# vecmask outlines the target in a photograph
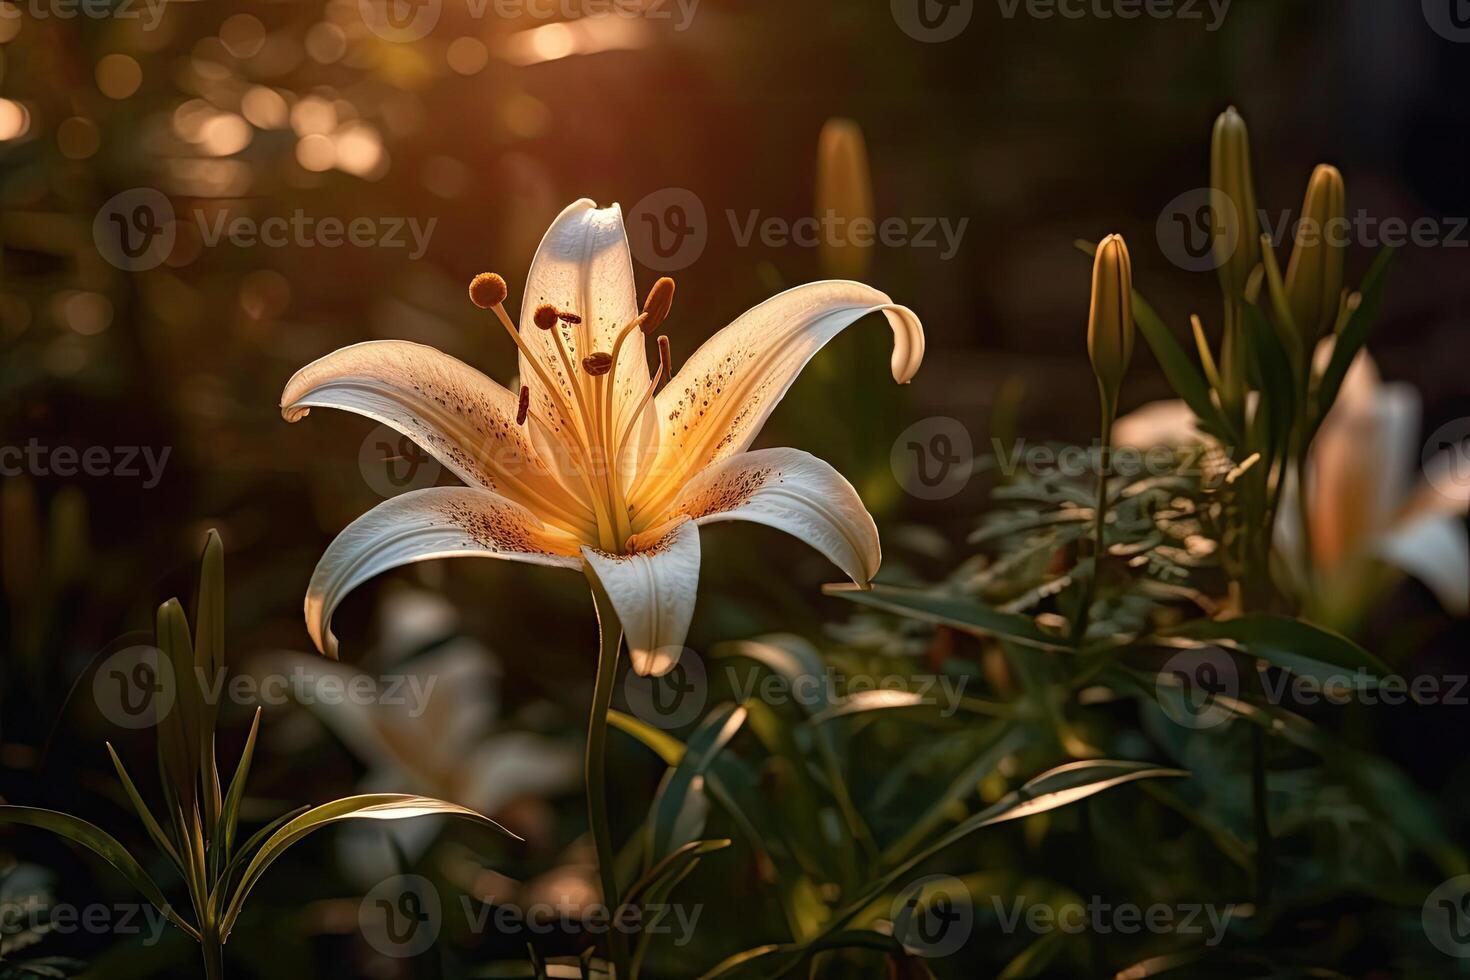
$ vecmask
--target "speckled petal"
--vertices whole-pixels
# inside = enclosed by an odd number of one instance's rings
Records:
[[[420,561],[454,557],[489,557],[573,569],[582,567],[574,538],[550,530],[527,509],[487,490],[467,487],[436,487],[406,493],[382,503],[349,525],[330,545],[314,571],[305,600],[305,616],[308,630],[319,651],[335,658],[338,644],[330,629],[332,613],[343,598],[355,588],[385,571]]]
[[[561,527],[583,531],[596,525],[591,507],[560,484],[536,452],[522,427],[516,424],[518,397],[467,364],[428,346],[402,341],[373,341],[343,348],[302,368],[287,383],[280,401],[283,417],[296,422],[315,407],[342,409],[371,418],[406,435],[468,484],[483,487],[534,510],[546,520]]]
[[[775,448],[744,453],[715,464],[703,471],[680,492],[672,509],[674,518],[687,517],[701,525],[722,521],[749,521],[785,531],[821,553],[859,585],[866,588],[882,563],[878,529],[853,486],[829,464],[803,451],[787,448]]]
[[[896,382],[907,384],[918,370],[924,354],[924,334],[918,317],[911,310],[894,304],[886,294],[858,282],[828,281],[801,286],[776,296],[741,316],[698,349],[656,398],[656,412],[662,431],[658,446],[658,461],[635,493],[635,510],[664,507],[687,479],[710,464],[746,450],[805,365],[833,337],[866,315],[882,312],[887,319],[895,337],[890,369]]]
[[[551,332],[536,328],[533,317],[538,306],[547,302],[582,319],[580,324],[561,324],[555,328],[562,335],[572,366],[593,352],[611,352],[616,334],[639,313],[632,261],[620,206],[598,208],[592,200],[581,199],[568,207],[552,222],[533,260],[522,300],[520,326],[522,338],[553,382],[561,386],[567,402],[575,411],[576,403]],[[649,382],[649,370],[643,337],[635,331],[622,346],[613,374],[615,409],[620,423]],[[534,408],[550,422],[559,418],[538,376],[522,356],[521,372],[522,381],[531,388]],[[590,398],[590,385],[582,393]]]
[[[611,601],[621,622],[635,671],[643,676],[661,676],[673,668],[681,655],[695,608],[700,563],[699,530],[694,522],[685,520],[634,554],[614,555],[583,547],[584,558]]]

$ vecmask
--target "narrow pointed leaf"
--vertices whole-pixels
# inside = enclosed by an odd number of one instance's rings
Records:
[[[1383,299],[1388,271],[1396,254],[1393,249],[1385,249],[1379,254],[1364,280],[1361,290],[1361,302],[1338,336],[1328,365],[1319,382],[1316,401],[1317,411],[1316,426],[1320,425],[1335,401],[1351,364],[1366,344],[1376,323]]]
[[[295,843],[315,831],[335,823],[351,819],[395,820],[432,815],[461,817],[503,833],[517,840],[522,839],[491,819],[459,805],[432,798],[401,794],[370,794],[341,799],[315,808],[291,820],[271,835],[254,856],[245,870],[222,919],[222,937],[227,938],[250,891],[273,862]]]
[[[1226,643],[1251,656],[1273,665],[1316,676],[1345,671],[1351,673],[1361,671],[1373,678],[1387,677],[1392,671],[1385,663],[1352,641],[1336,633],[1290,617],[1265,614],[1253,614],[1226,620],[1199,620],[1159,633],[1161,637],[1186,639],[1210,643]]]
[[[844,585],[830,585],[823,588],[825,593],[910,618],[952,627],[973,635],[994,636],[1030,646],[1054,650],[1072,650],[1065,639],[1042,631],[1030,617],[1000,611],[967,597],[946,595],[892,586],[876,585],[866,590]]]
[[[261,709],[257,708],[242,754],[222,805],[215,837],[216,841],[221,842],[226,862],[230,859],[237,830],[239,810],[244,794],[250,770],[261,717]]]
[[[135,858],[117,840],[95,825],[74,816],[45,809],[0,804],[0,823],[13,823],[45,829],[87,848],[102,857],[126,878],[130,884],[177,926],[195,939],[199,939],[198,931],[175,912],[161,891]]]
[[[702,832],[703,820],[700,804],[704,802],[703,777],[714,758],[731,740],[745,721],[747,713],[743,707],[726,704],[714,710],[691,735],[682,758],[665,776],[651,808],[649,831],[649,861],[657,862],[693,837]]]
[[[145,828],[157,846],[182,870],[182,863],[176,849],[145,803],[120,758],[110,743],[106,743],[106,747],[121,783]]]

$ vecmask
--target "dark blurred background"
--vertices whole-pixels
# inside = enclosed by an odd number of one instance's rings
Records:
[[[904,1],[713,0],[589,18],[597,4],[423,4],[405,10],[436,15],[431,29],[385,27],[354,0],[103,5],[67,18],[51,0],[5,0],[0,40],[0,447],[106,447],[115,463],[130,446],[168,454],[157,479],[119,472],[65,477],[32,466],[1,480],[5,645],[0,788],[6,798],[127,822],[111,793],[100,740],[117,736],[86,699],[89,664],[150,622],[150,610],[170,594],[188,598],[205,529],[219,528],[228,551],[230,655],[242,670],[265,651],[309,651],[300,604],[314,561],[342,526],[390,493],[437,478],[431,465],[361,418],[322,412],[289,427],[276,410],[281,387],[296,368],[344,344],[389,336],[432,343],[507,382],[515,364],[503,334],[464,299],[471,275],[495,269],[518,291],[540,233],[564,205],[581,196],[622,203],[631,228],[684,188],[704,211],[698,260],[676,270],[678,302],[670,328],[677,363],[717,328],[779,289],[823,276],[817,248],[739,241],[753,214],[793,221],[813,213],[818,132],[832,116],[855,119],[866,134],[877,216],[936,226],[937,247],[877,247],[868,280],[923,316],[929,360],[911,388],[892,387],[881,321],[840,337],[802,378],[760,441],[812,449],[854,479],[884,528],[890,576],[922,575],[947,562],[984,500],[984,480],[940,502],[905,494],[888,461],[896,436],[919,419],[951,415],[986,449],[996,407],[1029,439],[1090,439],[1097,403],[1084,345],[1089,266],[1072,242],[1121,231],[1131,243],[1138,284],[1182,336],[1192,311],[1219,329],[1215,277],[1174,266],[1156,232],[1169,203],[1208,181],[1208,137],[1215,114],[1234,103],[1252,124],[1259,203],[1274,214],[1296,209],[1313,164],[1331,161],[1347,176],[1350,210],[1408,221],[1469,215],[1470,41],[1432,1],[1233,0],[1222,19],[1203,1],[1185,18],[1034,17],[1002,0],[963,2],[949,14],[970,19],[952,41],[926,41]],[[582,581],[554,572],[477,561],[405,570],[361,590],[337,614],[345,660],[376,674],[393,658],[471,637],[494,660],[498,729],[535,732],[575,752],[593,677],[594,624]],[[1459,228],[1459,246],[1405,247],[1372,348],[1386,376],[1421,390],[1426,433],[1470,413],[1466,380],[1470,233]],[[838,575],[798,542],[769,531],[710,530],[691,647],[771,629],[814,633],[833,611],[816,587]],[[286,709],[266,715],[272,754],[251,788],[264,798],[304,802],[350,791],[370,765]],[[217,221],[295,215],[371,220],[375,234],[398,228],[403,246],[209,242]],[[518,872],[525,879],[556,866],[581,828],[575,778],[520,824],[548,829]],[[265,887],[281,903],[353,893],[351,885],[313,877],[305,861]],[[107,241],[115,216],[172,235],[172,247],[131,261]],[[447,593],[419,632],[394,638],[390,599]],[[1141,350],[1123,396],[1125,409],[1170,395],[1152,357]],[[52,867],[77,868],[71,851],[38,843]],[[1362,246],[1349,262],[1355,280],[1374,254]],[[964,228],[951,256],[937,227]],[[661,273],[638,254],[642,288]],[[420,256],[409,229],[433,225]]]

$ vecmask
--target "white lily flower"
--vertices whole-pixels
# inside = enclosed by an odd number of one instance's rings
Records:
[[[827,463],[794,449],[748,449],[804,365],[836,334],[869,313],[883,312],[893,331],[892,375],[906,384],[920,367],[925,341],[918,317],[876,289],[851,281],[823,281],[788,290],[745,313],[703,345],[661,391],[657,384],[672,374],[666,338],[659,337],[660,363],[650,377],[643,333],[662,321],[672,297],[672,282],[660,282],[640,315],[622,211],[583,199],[564,210],[550,227],[531,265],[518,329],[504,312],[505,284],[497,277],[479,277],[472,293],[479,304],[493,310],[520,350],[521,397],[463,363],[432,348],[402,341],[367,342],[342,349],[303,368],[286,384],[280,408],[290,422],[316,407],[343,408],[392,427],[417,442],[467,485],[416,490],[383,502],[347,527],[328,548],[311,579],[305,603],[307,626],[320,652],[336,656],[331,613],[350,590],[390,568],[435,558],[481,556],[587,571],[608,595],[624,630],[634,667],[642,675],[661,675],[676,665],[693,615],[700,559],[698,526],[716,521],[745,520],[778,528],[809,542],[861,586],[867,585],[881,562],[877,529],[853,487]]]
[[[1276,528],[1276,542],[1299,589],[1318,605],[1348,614],[1361,602],[1361,589],[1369,583],[1372,559],[1384,560],[1419,579],[1435,593],[1447,612],[1470,615],[1470,540],[1464,521],[1470,502],[1464,483],[1428,476],[1452,466],[1451,450],[1432,458],[1424,465],[1425,478],[1415,487],[1410,478],[1419,443],[1421,398],[1412,385],[1384,382],[1371,356],[1364,349],[1349,367],[1337,398],[1312,445],[1308,466],[1307,508],[1315,582],[1300,568],[1301,534],[1294,481],[1288,481]],[[1119,445],[1138,449],[1212,441],[1197,429],[1192,411],[1181,400],[1149,404],[1119,420],[1114,436]],[[1317,347],[1316,364],[1319,373],[1330,359],[1334,338],[1327,338]]]

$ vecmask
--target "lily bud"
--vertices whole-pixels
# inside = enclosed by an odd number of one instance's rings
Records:
[[[543,303],[536,308],[533,315],[533,322],[540,330],[551,330],[558,323],[558,311],[554,305],[547,303]]]
[[[1115,414],[1119,390],[1133,353],[1135,327],[1133,315],[1131,259],[1124,238],[1112,234],[1098,245],[1094,264],[1091,305],[1088,330],[1088,350],[1108,416]]]
[[[668,277],[663,277],[656,282],[648,294],[643,307],[644,317],[640,328],[645,336],[652,336],[670,314],[675,294],[675,281]]]
[[[1214,237],[1214,255],[1223,290],[1232,301],[1241,295],[1249,277],[1260,261],[1259,226],[1250,155],[1249,133],[1244,119],[1233,106],[1219,116],[1214,128],[1211,150],[1211,232]]]
[[[816,216],[822,227],[819,255],[824,275],[842,279],[863,279],[869,270],[873,245],[874,203],[872,184],[865,142],[860,127],[851,119],[833,118],[825,124],[819,139],[816,191]],[[867,226],[865,233],[857,233],[854,227],[860,223]]]
[[[1330,330],[1336,321],[1343,288],[1346,237],[1343,231],[1346,216],[1345,185],[1340,172],[1331,165],[1319,165],[1310,179],[1302,209],[1294,247],[1285,277],[1286,292],[1295,325],[1309,345]]]
[[[610,353],[598,351],[591,354],[583,359],[582,364],[584,370],[589,376],[599,377],[609,373],[613,365],[612,357]]]
[[[508,295],[508,288],[503,278],[495,273],[482,273],[475,276],[469,287],[469,295],[473,303],[481,309],[490,309],[505,301]]]

